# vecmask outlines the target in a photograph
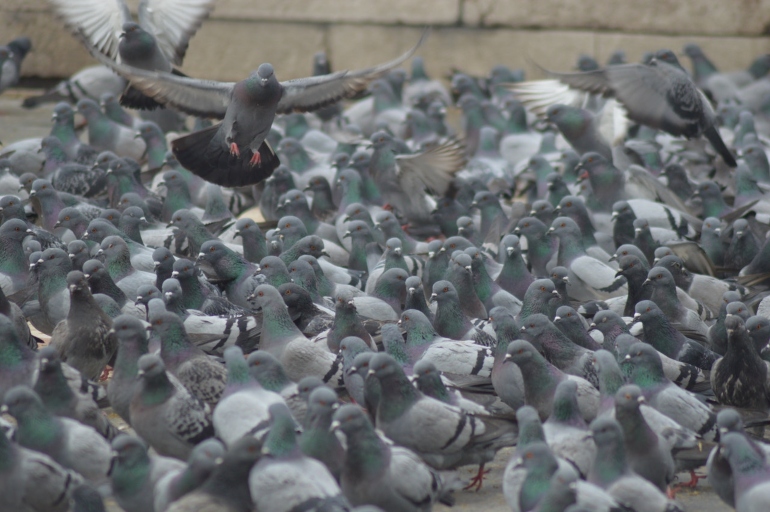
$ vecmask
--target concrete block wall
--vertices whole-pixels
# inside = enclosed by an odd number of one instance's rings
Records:
[[[223,80],[240,80],[264,61],[273,63],[280,80],[308,75],[313,53],[325,49],[335,69],[362,67],[390,59],[415,44],[424,26],[433,26],[432,34],[420,52],[425,57],[429,73],[444,75],[453,67],[484,75],[496,63],[525,68],[532,79],[541,76],[531,61],[554,70],[571,70],[579,53],[594,55],[602,62],[616,49],[624,49],[630,61],[639,59],[644,52],[666,47],[679,52],[686,42],[698,42],[721,69],[744,69],[756,55],[770,50],[770,0],[219,0],[215,10],[190,44],[183,70],[193,76]],[[55,17],[46,0],[0,0],[0,31],[7,40],[24,33],[32,38],[34,47],[23,69],[25,76],[65,77],[94,61]]]

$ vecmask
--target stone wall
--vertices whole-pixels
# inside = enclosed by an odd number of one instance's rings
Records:
[[[578,54],[586,52],[604,61],[614,49],[624,49],[630,61],[639,59],[644,52],[665,47],[679,51],[686,42],[698,42],[721,69],[743,69],[757,54],[770,51],[770,0],[221,0],[190,45],[183,71],[193,76],[230,80],[242,78],[262,62],[273,62],[280,79],[304,76],[310,71],[310,60],[315,51],[326,50],[335,69],[366,66],[392,58],[416,42],[424,26],[433,26],[432,34],[420,52],[425,58],[429,73],[444,74],[453,66],[480,75],[497,63],[526,68],[530,77],[540,76],[531,60],[554,70],[571,70]],[[56,19],[46,0],[0,0],[0,32],[6,40],[24,33],[32,38],[34,47],[22,70],[26,76],[64,77],[93,61]]]

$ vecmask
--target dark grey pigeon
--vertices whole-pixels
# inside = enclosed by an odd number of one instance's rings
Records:
[[[356,94],[411,56],[421,43],[422,39],[416,46],[395,60],[375,67],[353,72],[344,71],[315,77],[279,82],[275,76],[273,66],[268,63],[261,64],[257,70],[241,82],[215,82],[177,76],[165,71],[148,71],[129,65],[119,64],[101,55],[91,42],[86,42],[92,55],[130,81],[135,88],[162,104],[195,116],[222,118],[223,122],[175,140],[172,144],[172,151],[181,165],[206,180],[225,186],[240,186],[257,183],[268,177],[280,162],[270,145],[265,140],[276,114],[315,110]]]
[[[669,50],[661,50],[646,64],[624,64],[581,73],[549,73],[567,85],[590,93],[616,97],[625,108],[630,119],[640,124],[663,130],[673,135],[693,138],[704,135],[731,168],[737,165],[734,157],[722,140],[716,126],[716,116],[708,99],[697,87],[680,64],[674,53]]]
[[[51,346],[56,349],[62,361],[66,362],[90,379],[98,379],[104,368],[113,356],[117,348],[116,338],[110,331],[112,324],[111,318],[104,313],[93,298],[83,273],[78,271],[72,271],[67,276],[67,284],[71,296],[69,312],[67,318],[58,324],[51,335]]]

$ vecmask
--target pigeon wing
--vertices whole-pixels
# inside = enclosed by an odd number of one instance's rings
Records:
[[[118,55],[119,36],[122,31],[123,24],[132,20],[128,7],[123,0],[50,0],[59,16],[63,19],[68,28],[83,35],[92,46],[100,53],[107,56],[115,61]]]
[[[163,54],[175,65],[181,65],[188,47],[189,41],[214,8],[214,0],[142,0],[138,9],[138,18],[141,26],[153,34]]]

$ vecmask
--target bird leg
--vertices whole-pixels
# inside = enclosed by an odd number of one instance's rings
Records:
[[[484,475],[490,472],[492,470],[484,470],[484,464],[482,463],[479,467],[478,471],[476,475],[464,489],[465,490],[475,489],[476,493],[482,488]]]
[[[255,166],[255,165],[259,165],[261,162],[261,155],[258,150],[255,153],[254,151],[250,160],[250,165]]]
[[[229,147],[231,156],[232,155],[238,157],[240,156],[240,151],[236,142],[231,142]]]
[[[695,473],[693,469],[690,472],[691,478],[689,482],[678,484],[673,487],[670,492],[673,494],[679,489],[684,488],[689,488],[693,489],[696,487],[699,480],[705,478],[705,476],[700,476]]]
[[[106,381],[111,376],[113,372],[113,368],[108,365],[103,369],[103,371],[98,380],[100,382]]]

